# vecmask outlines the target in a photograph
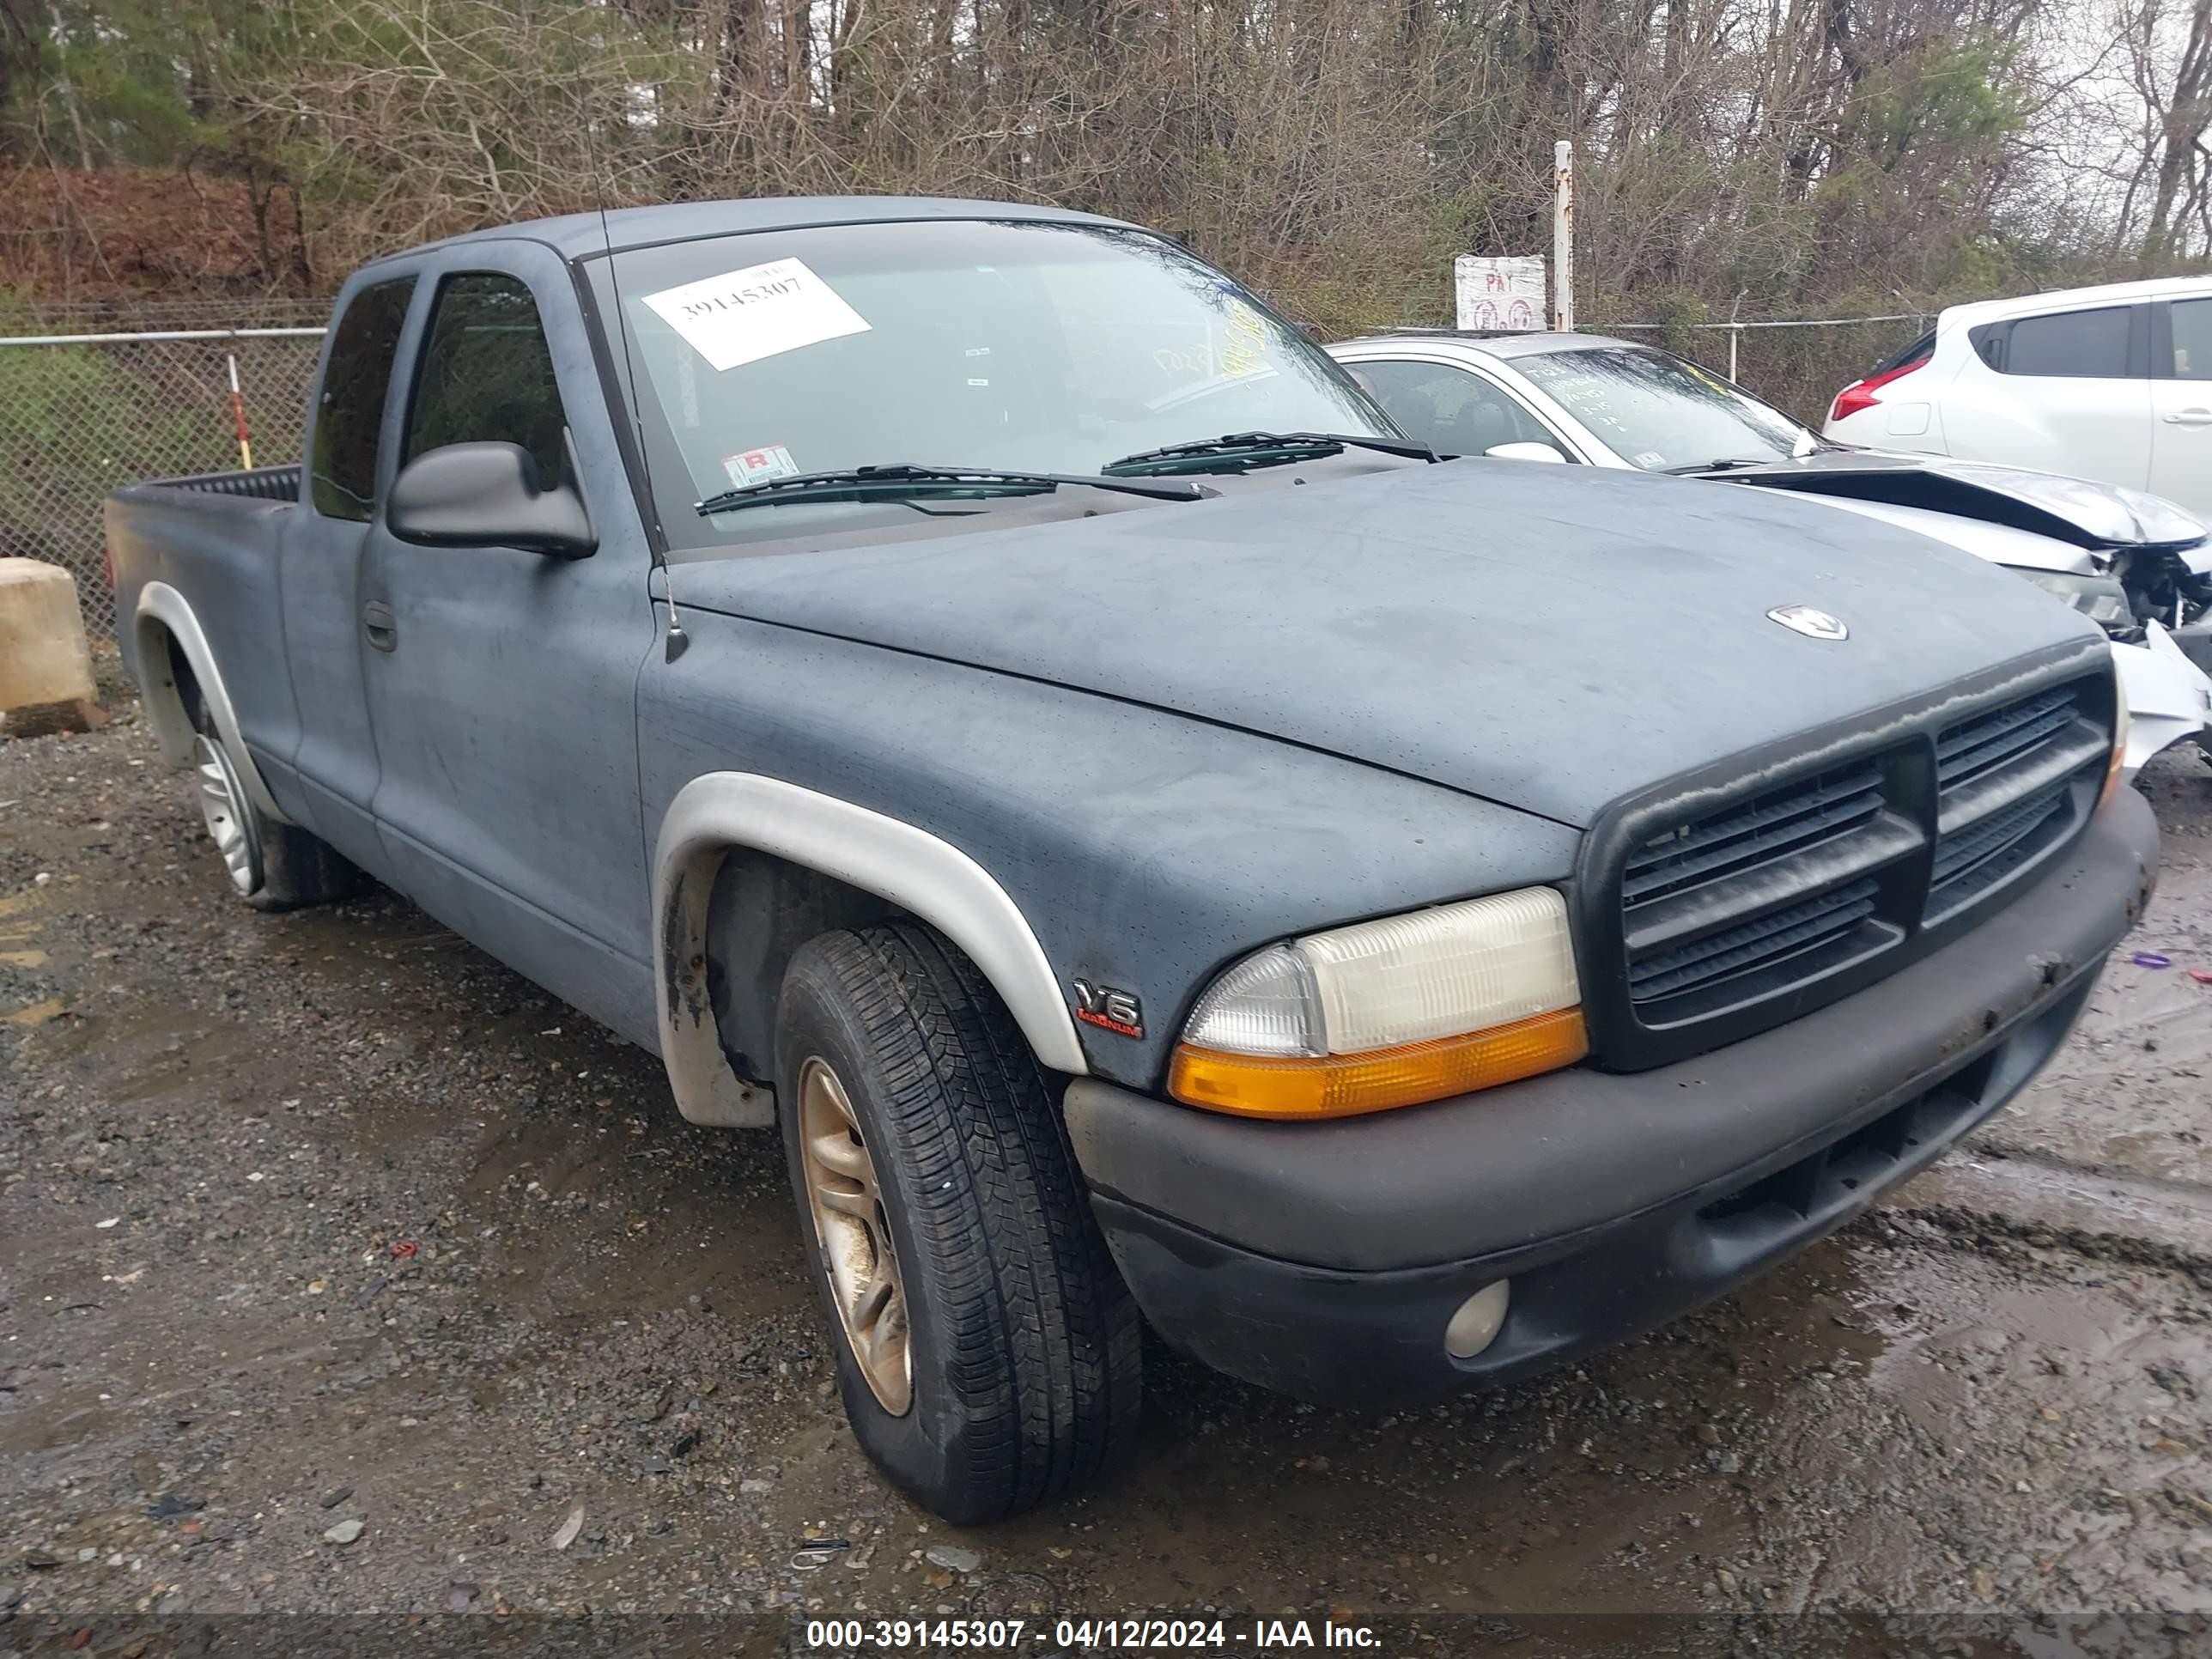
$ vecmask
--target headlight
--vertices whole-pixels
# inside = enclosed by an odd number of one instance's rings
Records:
[[[2087,575],[2007,566],[2008,569],[2050,592],[2109,630],[2130,629],[2136,621],[2124,588],[2112,576]]]
[[[1563,896],[1555,890],[1538,886],[1315,934],[1265,949],[1229,968],[1198,1000],[1174,1055],[1169,1092],[1192,1106],[1250,1116],[1297,1119],[1356,1115],[1486,1088],[1573,1063],[1589,1051]]]

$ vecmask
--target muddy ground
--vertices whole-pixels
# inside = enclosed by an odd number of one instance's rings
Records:
[[[2,1651],[34,1630],[105,1632],[162,1613],[719,1613],[1112,1614],[1156,1607],[1424,1620],[1467,1632],[1506,1613],[2151,1613],[2118,1651],[2197,1651],[2212,1605],[2212,989],[2185,971],[2212,966],[2212,769],[2188,755],[2147,776],[2168,838],[2157,905],[2106,975],[2081,1035],[2029,1096],[1895,1202],[1721,1305],[1581,1370],[1407,1416],[1337,1414],[1297,1407],[1152,1352],[1141,1458],[1107,1489],[1006,1526],[961,1534],[879,1485],[842,1425],[777,1148],[767,1135],[694,1129],[675,1114],[657,1067],[390,895],[273,918],[234,902],[184,790],[131,714],[101,734],[0,741],[0,1605]],[[2169,953],[2163,972],[2126,963],[2134,948]],[[807,1540],[847,1540],[817,1568]]]

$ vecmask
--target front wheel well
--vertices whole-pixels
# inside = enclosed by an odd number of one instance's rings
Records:
[[[773,1084],[776,1008],[786,972],[799,948],[823,933],[910,919],[910,913],[880,896],[786,859],[750,848],[732,848],[723,857],[714,876],[707,908],[707,988],[722,1053],[735,1074],[750,1083]]]
[[[142,613],[137,622],[137,667],[148,714],[166,759],[180,767],[187,762],[194,733],[202,729],[205,697],[183,641],[167,623],[155,616]]]
[[[173,633],[164,627],[159,632],[165,646],[170,680],[188,723],[197,729],[204,729],[204,696],[183,647]]]

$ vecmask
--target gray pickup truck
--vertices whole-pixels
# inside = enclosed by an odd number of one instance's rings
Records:
[[[1297,329],[1171,240],[1084,215],[977,202],[842,199],[703,204],[551,220],[466,235],[372,263],[341,292],[298,466],[136,485],[106,508],[127,656],[166,756],[189,767],[232,884],[264,908],[336,896],[363,870],[665,1062],[678,1108],[700,1125],[780,1127],[858,1438],[895,1483],[957,1522],[1006,1516],[1091,1479],[1124,1453],[1139,1406],[1140,1320],[1210,1365],[1308,1399],[1381,1403],[1522,1375],[1658,1325],[1820,1237],[1935,1158],[2016,1091],[2061,1042],[2154,880],[2154,821],[2114,774],[2126,718],[2102,635],[2026,583],[1899,529],[1771,494],[1624,472],[1431,458]]]

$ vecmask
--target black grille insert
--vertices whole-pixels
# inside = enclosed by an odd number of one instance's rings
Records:
[[[1618,869],[1620,978],[1595,1000],[1623,1034],[1601,1052],[1651,1063],[1711,1030],[1741,1034],[1871,981],[1887,952],[1917,955],[1916,934],[1998,896],[2072,838],[2093,809],[2111,744],[2104,686],[2086,677],[1979,708],[1939,727],[1936,716],[1892,722],[1883,744],[1806,771],[1752,793],[1711,789],[1649,809]]]
[[[2070,677],[1996,690],[2001,672],[1922,702],[1881,708],[1807,743],[1799,760],[1766,750],[1753,776],[1704,774],[1628,804],[1589,836],[1577,902],[1584,957],[1583,999],[1599,1064],[1613,1071],[1639,1071],[1732,1042],[1854,993],[1933,951],[1979,912],[2007,901],[2076,839],[2094,809],[2113,734],[2109,655],[2085,646],[2068,661]]]
[[[1701,821],[1651,837],[1630,855],[1622,875],[1623,905],[1632,907],[1734,872],[1782,859],[1871,819],[1883,805],[1881,771],[1870,764],[1840,773],[1825,774],[1785,790],[1773,792]]]
[[[1881,944],[1895,932],[1875,927],[1881,870],[1923,847],[1924,833],[1889,808],[1884,769],[1867,760],[1805,777],[1650,836],[1628,856],[1621,884],[1629,1000],[1646,1020],[1664,1023],[1695,1018],[1723,1002],[1761,994]]]
[[[1741,925],[1701,936],[1691,943],[1632,963],[1629,971],[1632,995],[1638,1003],[1673,995],[1753,969],[1772,968],[1790,957],[1814,951],[1844,935],[1875,913],[1877,883],[1863,878]]]
[[[2081,714],[2080,688],[2063,685],[1944,728],[1936,738],[1939,838],[1923,915],[1929,921],[1954,912],[2033,863],[2040,853],[2058,842],[2087,809],[2109,755],[2107,735]]]
[[[2073,687],[2061,687],[1942,730],[1937,739],[1937,778],[1939,791],[1948,792],[1998,768],[2027,758],[2074,720],[2079,696]]]

